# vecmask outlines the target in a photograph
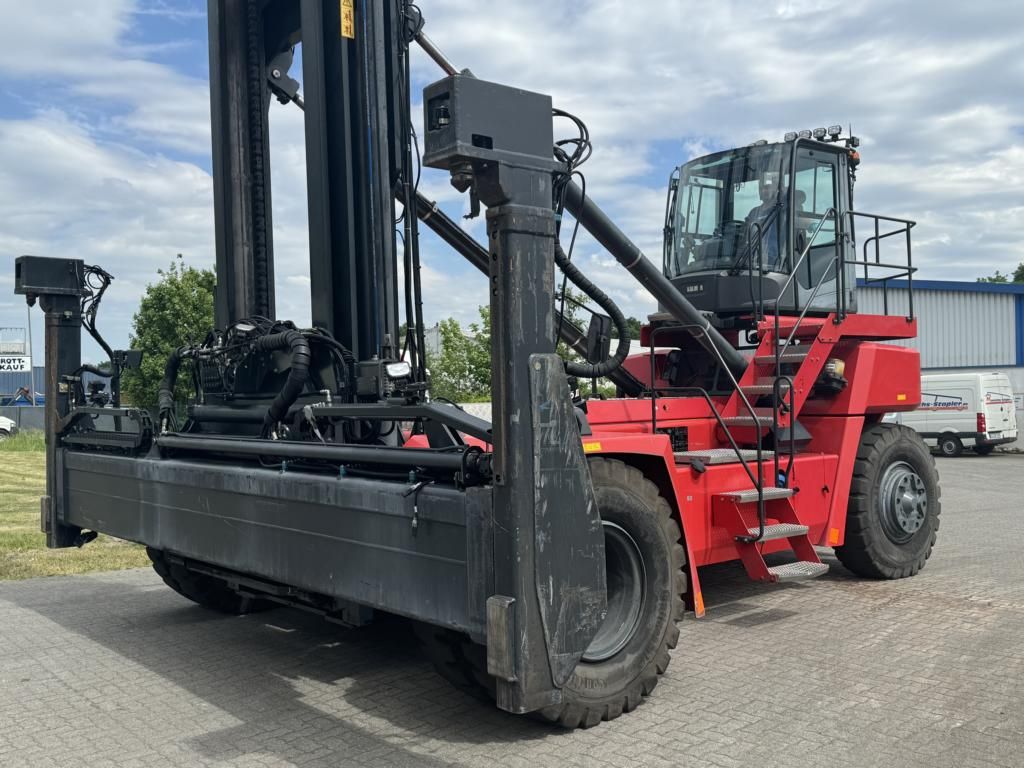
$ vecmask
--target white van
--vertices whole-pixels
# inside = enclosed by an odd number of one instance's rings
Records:
[[[997,445],[1013,442],[1017,437],[1016,411],[1012,388],[1008,377],[1000,372],[985,373],[939,374],[922,376],[922,403],[916,411],[886,415],[884,420],[909,426],[919,433],[929,445],[937,447],[943,456],[958,456],[966,445],[981,455],[989,455]]]

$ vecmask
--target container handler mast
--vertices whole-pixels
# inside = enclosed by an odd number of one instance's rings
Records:
[[[81,546],[101,532],[146,545],[157,573],[174,589],[205,607],[240,614],[283,602],[358,627],[381,611],[410,618],[442,674],[514,713],[532,712],[568,727],[591,726],[635,708],[667,668],[684,614],[704,615],[700,566],[737,560],[752,579],[769,583],[824,574],[819,548],[831,547],[846,568],[869,579],[914,576],[932,552],[940,512],[938,478],[928,451],[912,431],[880,422],[886,412],[912,409],[920,402],[918,353],[881,342],[915,337],[912,299],[908,315],[876,316],[856,313],[856,275],[873,282],[912,276],[909,221],[855,211],[852,199],[858,141],[834,128],[714,154],[685,163],[670,180],[662,267],[652,264],[572,179],[590,151],[584,123],[553,108],[550,97],[478,79],[452,65],[424,33],[421,11],[408,1],[209,0],[209,20],[216,252],[216,327],[202,343],[185,344],[168,359],[156,414],[120,402],[120,375],[139,355],[110,349],[96,330],[96,310],[111,277],[72,258],[20,257],[15,288],[46,315],[47,488],[40,512],[49,547]],[[423,223],[487,276],[492,323],[492,422],[429,398],[419,274],[419,224]],[[275,319],[269,111],[275,99],[305,110],[312,327]],[[566,255],[561,236],[567,211],[660,303],[641,335],[649,353],[630,357],[623,313]],[[423,165],[446,171],[476,212],[486,206],[487,246],[479,245],[418,191],[410,101],[409,51],[420,44],[446,74],[424,91]],[[114,365],[109,393],[82,392],[81,327],[99,340]],[[585,332],[557,310],[555,266],[601,309]],[[618,398],[580,399],[571,380],[602,377],[615,382]],[[175,384],[188,374],[195,394],[185,412],[174,401]],[[303,94],[288,72],[301,42]],[[578,353],[571,362],[555,355],[556,337]],[[579,134],[555,141],[556,120]]]

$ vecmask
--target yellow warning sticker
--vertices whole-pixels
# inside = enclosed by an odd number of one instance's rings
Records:
[[[600,442],[583,442],[583,450],[585,454],[587,454],[601,451],[602,447]]]
[[[350,39],[355,39],[354,0],[340,0],[341,16],[341,33],[342,37]]]

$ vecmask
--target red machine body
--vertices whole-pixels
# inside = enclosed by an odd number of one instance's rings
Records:
[[[806,319],[797,328],[798,341],[789,346],[792,407],[778,418],[783,425],[798,419],[811,437],[795,456],[779,455],[779,466],[791,495],[772,494],[774,461],[763,457],[767,526],[791,524],[808,527],[807,533],[746,544],[737,538],[758,529],[758,498],[747,473],[757,462],[713,464],[692,461],[695,456],[714,450],[735,454],[718,420],[730,421],[738,442],[753,443],[761,426],[745,425],[744,407],[738,392],[724,398],[668,396],[645,399],[591,400],[587,417],[593,433],[582,440],[586,454],[611,456],[636,466],[657,483],[678,514],[688,552],[691,608],[700,616],[705,611],[698,571],[699,566],[741,559],[752,579],[775,581],[762,555],[792,549],[801,562],[820,563],[813,547],[843,544],[852,469],[862,431],[885,413],[913,409],[920,403],[919,355],[916,351],[878,342],[915,337],[917,323],[904,317],[848,315],[842,320],[832,316]],[[751,365],[738,384],[752,393],[763,392],[769,368],[774,365],[772,351],[778,341],[772,317],[758,324],[760,342]],[[847,384],[839,393],[815,394],[814,387],[828,361],[842,361]],[[662,371],[664,353],[654,349],[650,355],[631,356],[627,364],[632,374],[649,382],[651,369]],[[782,317],[779,328],[784,335],[793,330],[795,318]],[[685,434],[685,451],[677,442]]]

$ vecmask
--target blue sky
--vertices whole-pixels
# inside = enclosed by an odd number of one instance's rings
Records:
[[[586,169],[589,192],[652,257],[659,257],[665,182],[673,166],[704,152],[819,125],[851,123],[864,140],[857,208],[917,219],[915,251],[922,278],[969,280],[1024,261],[1024,26],[1014,2],[945,3],[819,0],[664,2],[657,0],[518,0],[492,15],[477,0],[421,0],[429,34],[454,60],[482,77],[552,93],[558,104],[588,122],[597,149]],[[79,257],[107,268],[117,277],[99,321],[116,346],[126,345],[130,317],[147,282],[179,252],[196,266],[214,263],[205,4],[196,0],[49,0],[42,4],[0,0],[6,35],[0,61],[0,326],[24,324],[24,308],[11,294],[11,262],[18,253]],[[304,172],[301,114],[276,103],[271,113],[279,315],[308,320]],[[451,315],[468,322],[487,297],[483,279],[435,242],[428,241],[425,278],[428,321]],[[610,258],[584,237],[576,257],[631,314],[644,316],[654,305]],[[466,205],[441,174],[426,173],[422,189],[458,216]],[[414,91],[440,74],[424,56],[416,60]],[[466,225],[479,237],[483,222]]]

